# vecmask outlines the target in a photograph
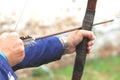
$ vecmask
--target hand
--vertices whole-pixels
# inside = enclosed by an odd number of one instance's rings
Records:
[[[68,48],[67,53],[73,53],[75,51],[76,47],[83,39],[85,37],[89,38],[90,40],[88,43],[88,48],[87,46],[88,52],[89,54],[91,49],[91,48],[94,43],[95,36],[91,31],[83,30],[75,30],[77,31],[73,31],[67,38],[68,43],[69,47]]]
[[[4,33],[0,35],[0,51],[2,51],[5,55],[7,58],[10,65],[13,66],[20,62],[24,59],[25,54],[24,53],[24,46],[22,41],[19,37],[18,33],[14,32],[10,33]]]

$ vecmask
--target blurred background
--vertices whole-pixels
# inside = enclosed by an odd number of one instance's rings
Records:
[[[18,32],[21,36],[29,35],[36,36],[42,36],[61,31],[77,27],[79,27],[82,25],[82,21],[84,17],[85,12],[87,3],[88,0],[0,0],[0,34],[7,31],[14,31]],[[114,21],[107,23],[99,25],[94,26],[92,31],[95,33],[96,37],[95,43],[90,54],[87,57],[87,61],[85,67],[85,69],[82,80],[120,80],[120,28],[120,15],[119,0],[98,0],[97,5],[95,18],[93,23],[97,23],[109,20],[114,20]],[[17,80],[71,80],[73,67],[74,63],[75,53],[72,55],[66,55],[61,58],[61,60],[49,63],[36,68],[32,68],[20,70],[15,73],[17,74],[19,79]],[[60,35],[63,36],[67,34],[65,34]]]

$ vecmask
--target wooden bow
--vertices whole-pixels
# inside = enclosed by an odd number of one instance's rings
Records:
[[[76,47],[76,57],[74,67],[73,73],[72,80],[81,80],[82,74],[83,74],[84,66],[86,60],[87,50],[87,43],[89,39],[88,38],[84,38],[82,42]],[[83,22],[82,27],[82,29],[87,30],[91,30],[92,28],[93,23],[95,14],[96,4],[97,0],[88,0],[86,12]]]

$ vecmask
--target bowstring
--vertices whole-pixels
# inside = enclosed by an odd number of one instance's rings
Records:
[[[28,2],[28,0],[26,0],[22,9],[20,13],[20,15],[17,21],[16,20],[15,28],[15,32],[17,28],[19,24],[19,23],[22,18],[24,12]]]

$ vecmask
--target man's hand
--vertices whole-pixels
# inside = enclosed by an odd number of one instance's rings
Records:
[[[20,62],[24,59],[25,56],[24,51],[24,45],[22,41],[19,37],[19,34],[15,32],[11,32],[13,33],[4,33],[0,35],[0,51],[2,51],[5,55],[7,58],[10,65],[13,66]]]
[[[77,30],[75,31],[74,31],[67,37],[68,45],[69,46],[67,50],[67,53],[73,53],[75,51],[76,47],[83,39],[85,37],[89,38],[90,41],[88,43],[88,48],[87,46],[88,52],[89,54],[91,49],[91,48],[94,43],[95,36],[91,31],[83,30]]]

